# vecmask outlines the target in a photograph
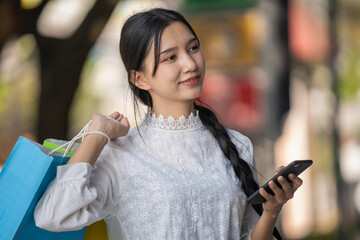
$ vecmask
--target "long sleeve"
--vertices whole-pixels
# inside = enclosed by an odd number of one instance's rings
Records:
[[[243,214],[243,223],[241,227],[241,234],[240,239],[243,240],[251,240],[251,234],[260,217],[255,211],[251,205],[252,204],[246,204],[244,216]]]
[[[254,159],[253,146],[249,138],[235,131],[230,130],[230,134],[234,143],[237,147],[241,158],[247,162],[252,170],[253,175],[256,182],[258,182],[258,173],[256,167],[256,163]],[[241,233],[240,240],[251,240],[251,234],[260,217],[253,208],[251,204],[245,204],[245,211],[243,215],[242,223],[241,228]]]
[[[78,230],[111,214],[113,208],[117,206],[118,192],[118,183],[116,170],[109,160],[100,158],[93,167],[87,163],[78,163],[61,166],[58,167],[56,179],[51,182],[46,191],[38,203],[35,209],[34,214],[36,225],[41,228],[52,231],[67,231]]]
[[[197,116],[181,122],[171,121],[168,126],[161,119],[149,118],[137,129],[131,129],[127,136],[113,141],[105,147],[94,167],[87,164],[76,164],[60,167],[56,178],[51,184],[36,208],[35,217],[38,226],[54,231],[77,230],[101,218],[105,218],[109,239],[210,239],[239,239],[248,240],[259,217],[250,206],[246,204],[246,197],[241,188],[241,183],[233,170],[232,166],[219,147],[218,141],[202,124],[200,118]],[[249,139],[240,133],[233,131],[229,131],[242,159],[255,168],[251,143]]]

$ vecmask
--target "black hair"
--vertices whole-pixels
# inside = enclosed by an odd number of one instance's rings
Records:
[[[120,46],[120,52],[123,62],[128,73],[128,81],[134,97],[135,113],[136,118],[136,110],[139,106],[137,101],[139,100],[152,111],[153,103],[150,93],[137,87],[131,81],[131,74],[137,74],[134,72],[144,70],[144,60],[150,50],[152,43],[154,43],[154,50],[155,62],[153,71],[153,75],[155,74],[159,63],[160,42],[163,29],[174,22],[180,22],[187,26],[194,36],[199,41],[193,29],[184,17],[178,12],[171,10],[159,8],[155,8],[147,11],[134,14],[126,21],[121,31]],[[251,168],[247,162],[241,159],[238,151],[235,145],[231,140],[228,132],[224,126],[219,122],[215,114],[208,108],[203,105],[194,103],[195,109],[199,111],[199,116],[203,124],[212,134],[217,140],[220,147],[226,158],[230,161],[237,176],[242,183],[242,188],[248,197],[259,188],[253,176]],[[253,207],[260,216],[263,211],[261,204],[254,204]],[[275,227],[273,234],[277,239],[282,239],[280,234]]]

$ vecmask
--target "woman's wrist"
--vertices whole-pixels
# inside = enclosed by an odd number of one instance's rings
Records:
[[[106,147],[104,146],[108,143],[108,139],[105,135],[99,134],[89,134],[85,136],[83,142],[92,142],[90,143],[94,146],[99,146],[101,148]]]
[[[269,211],[264,210],[261,216],[262,218],[272,221],[276,220],[274,221],[276,221],[279,215],[279,211],[278,213],[271,212],[267,212]]]
[[[108,142],[108,140],[105,136],[98,134],[92,134],[84,137],[84,139],[78,148],[75,152],[73,156],[69,159],[68,164],[80,162],[87,162],[91,164],[92,165],[94,165],[98,157]]]
[[[250,238],[255,240],[262,239],[272,239],[272,236],[274,228],[276,224],[279,213],[267,212],[269,211],[264,210],[252,233]]]

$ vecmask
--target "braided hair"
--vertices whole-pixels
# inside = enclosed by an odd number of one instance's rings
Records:
[[[138,101],[146,105],[150,110],[154,107],[150,93],[135,86],[131,79],[131,74],[136,74],[135,71],[140,71],[144,70],[144,60],[150,50],[151,43],[154,42],[154,48],[155,62],[153,71],[153,75],[155,75],[159,62],[161,34],[164,28],[177,21],[183,23],[190,30],[197,40],[197,36],[191,26],[181,14],[175,11],[161,8],[156,8],[151,10],[135,14],[126,21],[121,31],[120,46],[120,53],[125,67],[128,74],[128,82],[134,98],[134,104],[135,118],[137,115],[136,113],[139,108]],[[235,145],[231,140],[228,132],[222,124],[218,120],[215,114],[208,108],[194,103],[195,109],[199,111],[199,116],[203,124],[212,134],[217,140],[220,147],[226,158],[230,161],[237,176],[242,183],[242,189],[248,197],[260,188],[254,178],[251,168],[247,162],[241,159],[238,151]],[[253,204],[252,206],[260,216],[263,211],[262,204]],[[273,234],[278,240],[282,239],[280,233],[274,228]]]
[[[218,141],[219,146],[226,157],[231,163],[235,173],[239,179],[243,183],[242,188],[246,195],[248,197],[260,188],[255,180],[251,168],[247,162],[240,158],[238,151],[235,145],[231,140],[228,132],[222,124],[218,120],[216,116],[209,108],[199,105],[195,105],[195,109],[199,110],[199,116],[201,120],[204,125],[212,134]],[[263,209],[261,204],[252,204],[252,206],[256,212],[260,215],[262,215]],[[274,229],[273,234],[278,240],[282,239],[281,235],[275,227]]]

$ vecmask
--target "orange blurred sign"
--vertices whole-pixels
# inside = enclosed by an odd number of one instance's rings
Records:
[[[248,11],[244,13],[218,13],[190,15],[188,18],[199,38],[201,43],[201,47],[205,55],[208,69],[214,68],[231,69],[248,66],[255,65],[259,62],[259,55],[258,51],[263,40],[263,22],[261,17],[254,11]]]

